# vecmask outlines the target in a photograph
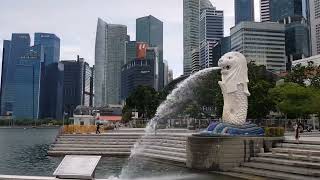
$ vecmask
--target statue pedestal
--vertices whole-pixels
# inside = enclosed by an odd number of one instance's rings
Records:
[[[206,137],[194,135],[187,138],[187,162],[186,164],[188,168],[202,170],[227,171],[235,167],[241,166],[239,165],[244,162],[250,161],[250,158],[256,156],[260,152],[261,148],[268,149],[271,147],[266,147],[278,142],[284,141],[282,137],[264,137],[226,136],[208,136]],[[267,143],[271,141],[271,144]]]

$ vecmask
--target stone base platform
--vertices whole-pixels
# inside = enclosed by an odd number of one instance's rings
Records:
[[[269,151],[275,144],[284,140],[284,137],[259,137],[237,136],[200,136],[194,135],[187,138],[187,159],[186,164],[188,168],[200,170],[224,171],[228,171],[233,168],[238,167],[243,163],[248,161],[262,151]]]

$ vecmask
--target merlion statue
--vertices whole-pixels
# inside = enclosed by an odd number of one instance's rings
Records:
[[[206,131],[199,134],[208,135],[230,135],[235,136],[239,135],[246,136],[248,135],[253,136],[264,136],[264,130],[256,125],[246,122],[247,113],[248,105],[248,96],[250,96],[250,93],[248,89],[248,73],[247,62],[245,56],[238,52],[229,52],[222,56],[220,60],[218,61],[218,65],[221,69],[222,80],[218,82],[221,88],[223,94],[224,102],[223,113],[222,118],[222,122],[214,122],[210,124]]]
[[[237,125],[241,125],[245,124],[246,120],[248,104],[247,98],[250,94],[248,88],[248,73],[247,62],[245,56],[238,52],[230,52],[223,55],[219,61],[218,60],[218,65],[221,69],[222,81],[218,82],[221,88],[223,95],[224,100],[223,115],[222,117],[223,123],[227,123]]]

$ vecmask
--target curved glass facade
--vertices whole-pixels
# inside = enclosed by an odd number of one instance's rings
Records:
[[[110,104],[119,104],[121,99],[120,97],[121,93],[121,67],[126,60],[125,51],[125,44],[127,37],[127,27],[123,25],[108,24],[99,18],[98,20],[96,36],[95,53],[95,106],[104,106]]]

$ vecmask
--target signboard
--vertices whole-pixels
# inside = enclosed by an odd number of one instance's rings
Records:
[[[148,46],[148,44],[143,42],[137,42],[136,45],[136,49],[137,59],[145,59],[146,57],[146,53]]]
[[[65,179],[63,178],[70,179],[93,179],[95,174],[94,174],[96,167],[98,163],[101,158],[101,156],[92,156],[72,155],[66,155],[58,167],[53,174],[55,176],[58,178]]]

